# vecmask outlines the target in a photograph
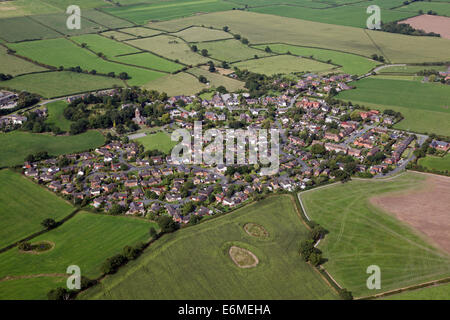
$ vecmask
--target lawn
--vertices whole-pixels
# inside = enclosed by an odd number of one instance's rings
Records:
[[[221,30],[212,29],[201,27],[191,27],[178,32],[173,34],[183,39],[188,42],[202,42],[207,41],[220,40],[229,39],[233,37],[230,33],[225,32]]]
[[[97,76],[80,73],[68,72],[44,72],[46,73],[29,74],[20,76],[8,81],[2,82],[0,86],[10,88],[19,91],[23,90],[39,94],[44,97],[49,98],[65,96],[79,93],[111,88],[116,86],[123,87],[124,85],[123,81],[116,79],[103,76]]]
[[[187,71],[187,72],[191,73],[198,77],[202,75],[207,78],[209,82],[211,87],[215,87],[224,86],[229,92],[233,92],[244,88],[244,82],[236,80],[218,73],[212,73],[202,68],[194,68]]]
[[[183,68],[184,66],[180,64],[171,61],[160,57],[156,55],[149,52],[134,54],[121,56],[113,58],[114,61],[116,61],[132,65],[145,67],[148,68],[169,73],[177,71]]]
[[[293,201],[288,195],[272,197],[247,206],[225,216],[207,221],[199,225],[180,230],[173,234],[166,235],[150,246],[140,258],[122,269],[115,275],[104,279],[101,284],[86,292],[81,298],[94,299],[252,299],[337,299],[335,293],[313,269],[301,259],[298,253],[299,242],[307,236],[308,231],[296,213]],[[228,249],[233,245],[249,250],[258,257],[259,263],[255,268],[241,269],[235,265],[228,254]],[[269,238],[262,239],[250,236],[244,231],[244,225],[250,222],[257,223],[263,226],[269,233]]]
[[[282,73],[286,74],[296,72],[321,72],[330,70],[337,67],[332,65],[309,59],[288,55],[281,55],[277,56],[250,60],[233,64],[232,67],[237,67],[242,70],[246,69],[253,72],[266,74],[267,75]]]
[[[198,53],[194,53],[189,46],[189,45],[179,38],[167,35],[162,35],[153,37],[141,39],[127,41],[125,42],[129,44],[139,48],[156,54],[160,56],[165,57],[174,61],[178,60],[183,63],[190,65],[195,65],[205,63],[211,59],[202,56]]]
[[[347,73],[361,75],[367,73],[377,65],[380,63],[358,55],[342,52],[324,49],[304,47],[295,46],[283,44],[270,44],[269,47],[274,52],[281,53],[285,53],[289,52],[295,55],[306,57],[312,57],[317,60],[325,62],[331,61],[331,63],[342,66],[341,71]],[[259,45],[255,47],[263,50],[268,46],[266,45]]]
[[[448,153],[443,157],[431,156],[429,155],[424,158],[420,158],[418,162],[420,166],[427,167],[425,168],[441,171],[450,171],[450,154]]]
[[[92,279],[101,275],[100,265],[108,258],[120,252],[127,245],[133,245],[140,241],[147,241],[150,227],[157,227],[155,223],[139,219],[80,212],[61,226],[51,231],[34,238],[31,243],[42,241],[51,241],[55,246],[51,250],[38,254],[21,253],[16,247],[0,254],[0,278],[7,276],[17,276],[39,274],[64,274],[68,266],[75,265],[80,267],[82,275]]]
[[[272,55],[271,53],[267,53],[263,51],[257,50],[241,43],[240,41],[233,39],[229,40],[219,41],[200,43],[197,45],[200,52],[203,49],[207,49],[209,56],[215,59],[223,61],[231,62],[235,62],[249,59],[253,59],[256,55],[259,57],[264,57]]]
[[[7,54],[7,50],[4,47],[0,46],[0,73],[9,74],[14,76],[34,72],[44,71],[48,69],[42,67],[29,62],[25,60],[19,58],[12,55]]]
[[[0,170],[0,204],[0,218],[2,222],[2,227],[0,231],[0,248],[3,248],[32,234],[44,229],[40,224],[45,218],[51,218],[58,221],[71,213],[74,209],[72,206],[41,186],[37,185],[18,173],[12,171],[8,169]]]
[[[403,129],[407,129],[418,132],[425,132],[446,135],[450,135],[450,128],[448,124],[450,121],[450,92],[450,87],[445,85],[430,83],[423,83],[416,81],[368,78],[352,83],[357,89],[345,91],[338,94],[337,98],[350,101],[381,109],[392,109],[402,112],[406,120],[401,121],[398,127]]]
[[[146,151],[149,150],[154,150],[156,149],[163,152],[169,155],[172,149],[177,143],[172,141],[170,136],[167,134],[163,132],[157,132],[159,133],[149,134],[144,137],[136,139],[136,141],[142,143]]]
[[[423,288],[388,296],[382,299],[389,300],[450,300],[450,283],[449,283]]]
[[[104,137],[97,131],[90,131],[74,136],[55,136],[48,134],[35,134],[26,132],[14,131],[13,132],[0,134],[0,167],[9,166],[14,166],[22,164],[26,156],[41,151],[46,151],[51,155],[58,155],[84,151],[95,148],[104,144]]]
[[[108,58],[117,56],[139,52],[140,50],[127,45],[121,42],[106,38],[96,34],[90,34],[86,35],[83,35],[70,38],[79,44],[86,44],[87,48],[97,53],[102,53]]]
[[[47,123],[55,125],[64,131],[69,131],[70,129],[71,121],[66,119],[63,114],[64,110],[67,106],[67,103],[64,101],[54,101],[56,102],[49,103],[44,106],[48,109],[48,116],[46,120],[46,124]]]
[[[329,232],[319,246],[328,261],[323,265],[340,285],[351,291],[355,297],[365,296],[445,277],[450,275],[450,261],[449,256],[426,242],[423,236],[398,220],[370,204],[368,199],[374,196],[421,187],[425,177],[416,173],[406,173],[391,180],[383,181],[361,180],[306,192],[301,195],[308,216],[325,228]],[[366,286],[366,281],[369,276],[365,271],[369,265],[378,265],[381,270],[381,290],[369,290]]]

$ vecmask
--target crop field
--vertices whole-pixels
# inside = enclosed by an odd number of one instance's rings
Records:
[[[2,222],[2,227],[0,231],[0,248],[3,248],[32,234],[44,229],[40,224],[45,218],[51,218],[58,221],[70,214],[74,209],[71,205],[44,188],[30,181],[20,174],[8,169],[0,170],[0,200],[2,205],[0,207],[0,215]]]
[[[67,35],[77,35],[102,31],[106,30],[107,28],[102,26],[87,19],[82,15],[81,18],[81,28],[72,30],[67,28],[67,15],[60,13],[54,13],[56,14],[34,15],[30,17],[30,18],[62,34]]]
[[[1,46],[0,47],[0,73],[9,74],[14,76],[34,72],[45,71],[46,69],[42,67],[29,62],[25,60],[19,58],[12,55],[7,54],[7,49]]]
[[[24,42],[10,45],[18,54],[26,56],[34,60],[48,65],[70,67],[80,66],[84,70],[95,70],[102,73],[114,72],[117,76],[122,72],[126,72],[132,79],[127,81],[131,85],[142,85],[158,78],[164,74],[136,67],[132,67],[103,60],[93,53],[80,47],[66,39],[52,39],[50,40],[45,40],[29,42]]]
[[[101,76],[97,76],[80,73],[68,72],[46,72],[43,73],[23,75],[1,83],[1,86],[19,91],[25,90],[31,92],[39,94],[44,97],[49,98],[58,97],[85,92],[112,88],[116,86],[123,87],[124,83],[120,80]]]
[[[115,275],[107,278],[95,287],[85,292],[80,298],[89,299],[243,299],[337,299],[335,293],[313,269],[301,259],[298,253],[299,242],[307,236],[308,231],[299,218],[291,198],[287,195],[272,197],[247,206],[225,216],[164,236],[149,247],[140,258],[123,268]],[[260,261],[255,268],[238,268],[227,253],[232,245],[251,251]],[[243,227],[248,223],[257,223],[265,228],[269,234],[268,238],[261,239],[247,234]],[[187,277],[186,270],[196,270]]]
[[[327,24],[305,20],[295,19],[238,10],[227,11],[151,24],[156,28],[174,32],[193,25],[200,25],[211,26],[221,29],[224,25],[229,26],[232,33],[237,33],[249,39],[251,44],[284,43],[295,45],[329,49],[362,55],[368,57],[375,53],[386,57],[393,63],[411,63],[416,62],[447,61],[450,44],[449,40],[430,37],[415,37],[369,30],[351,27]]]
[[[403,23],[408,24],[415,29],[422,30],[426,32],[433,32],[439,34],[441,38],[450,39],[450,17],[439,16],[433,15],[421,15],[415,17],[409,18],[405,20],[400,21],[399,23]],[[450,10],[450,3],[448,6]]]
[[[188,42],[203,42],[207,41],[220,40],[230,39],[233,37],[230,34],[221,30],[212,29],[201,27],[192,27],[178,32],[173,34],[174,35],[179,37],[183,39]]]
[[[209,82],[211,87],[215,87],[224,86],[228,91],[233,92],[244,88],[244,83],[240,81],[221,75],[218,73],[212,73],[204,69],[200,68],[194,68],[186,71],[193,74],[198,77],[201,75],[205,76]]]
[[[237,5],[218,0],[202,0],[184,1],[176,0],[174,1],[170,1],[152,4],[138,4],[118,7],[104,8],[102,10],[116,16],[138,24],[144,24],[150,21],[161,21],[175,19],[183,17],[190,16],[201,13],[230,10]]]
[[[378,106],[382,109],[392,109],[402,112],[406,120],[401,121],[398,127],[415,131],[449,135],[450,131],[448,124],[450,120],[450,91],[450,87],[444,85],[431,83],[421,83],[417,81],[411,81],[368,78],[352,83],[357,88],[337,94],[337,98],[350,101],[372,107]]]
[[[148,52],[143,53],[135,54],[121,56],[113,58],[114,61],[120,62],[137,66],[140,66],[153,69],[160,71],[167,72],[171,73],[179,70],[183,68],[184,66],[166,59],[160,57]]]
[[[430,244],[431,240],[425,234],[410,226],[415,224],[411,221],[404,221],[405,215],[408,220],[408,208],[403,208],[403,216],[389,213],[372,203],[371,198],[399,195],[418,194],[422,189],[433,190],[428,184],[425,175],[414,173],[407,173],[385,181],[359,180],[302,193],[301,198],[309,217],[329,231],[324,240],[320,242],[319,247],[328,261],[323,265],[338,283],[352,292],[355,297],[365,296],[446,277],[450,275],[450,257],[446,252]],[[369,265],[378,265],[381,271],[381,290],[369,290],[366,286],[367,275],[366,270]],[[445,220],[433,220],[437,215],[429,216],[428,222],[434,225],[438,225]],[[423,222],[423,212],[415,212],[412,218]],[[445,207],[443,194],[439,193],[441,198],[437,201],[435,196],[432,200]]]
[[[155,150],[155,149],[163,152],[169,155],[172,149],[177,143],[177,142],[172,141],[170,136],[167,134],[163,132],[158,132],[153,134],[148,134],[144,137],[136,139],[136,141],[142,143],[146,151],[149,150]]]
[[[450,172],[450,155],[448,152],[446,155],[442,157],[432,156],[429,155],[424,158],[420,158],[418,161],[418,164],[427,168],[442,171],[446,171]]]
[[[108,258],[121,252],[124,246],[133,245],[140,241],[148,241],[148,232],[150,227],[157,227],[156,224],[145,220],[80,212],[62,225],[57,228],[32,239],[31,243],[42,241],[49,241],[55,245],[51,250],[38,254],[21,253],[16,247],[0,254],[0,278],[7,276],[27,276],[37,274],[64,274],[68,266],[75,264],[79,266],[84,276],[92,279],[101,276],[100,265]]]
[[[204,43],[199,43],[198,46],[199,51],[203,49],[207,49],[210,57],[218,60],[230,62],[236,62],[244,60],[252,59],[256,56],[260,57],[264,57],[272,55],[271,53],[267,53],[263,51],[257,50],[241,43],[240,41],[232,39],[232,40],[217,41]]]
[[[269,45],[259,45],[254,47],[264,50],[268,46],[269,46],[272,51],[278,53],[285,53],[289,52],[292,54],[307,57],[312,57],[317,60],[325,62],[331,61],[332,64],[336,64],[343,67],[339,69],[344,73],[361,75],[367,73],[380,63],[361,56],[337,51],[313,48],[303,47],[281,44],[271,44]]]
[[[57,155],[85,151],[103,145],[105,140],[101,133],[97,131],[89,131],[78,135],[70,136],[55,136],[48,134],[38,134],[16,131],[0,134],[0,167],[9,166],[14,166],[23,164],[25,157],[40,151],[46,151],[51,155]]]
[[[102,53],[108,58],[127,54],[136,53],[141,51],[137,49],[127,45],[121,42],[106,38],[96,34],[89,34],[69,38],[79,44],[86,44],[86,47],[96,53]]]
[[[127,41],[125,42],[136,47],[152,52],[172,60],[178,60],[183,63],[190,65],[195,65],[205,63],[211,59],[204,57],[197,53],[194,53],[186,43],[182,40],[178,38],[172,36],[164,35],[147,38]]]
[[[382,299],[389,300],[450,300],[450,294],[449,296],[450,288],[450,283],[443,284],[424,288],[423,288],[405,292],[385,297]]]
[[[61,129],[65,131],[69,131],[70,129],[71,121],[66,119],[63,114],[65,108],[67,107],[67,103],[64,101],[54,101],[56,102],[49,103],[44,106],[48,109],[48,116],[46,120],[46,123],[52,124],[57,126]]]
[[[56,38],[62,35],[42,25],[28,17],[13,17],[15,18],[0,19],[0,38],[1,38],[8,42],[14,42],[28,40],[43,39]]]
[[[276,56],[249,60],[233,64],[233,66],[237,67],[242,70],[246,69],[253,72],[271,75],[280,73],[307,72],[318,72],[327,71],[338,67],[324,63],[309,59],[288,55],[280,55]]]
[[[195,94],[204,89],[208,87],[204,84],[199,82],[199,80],[194,76],[184,72],[179,73],[167,75],[163,77],[158,79],[157,81],[153,81],[145,85],[144,88],[152,90],[156,90],[160,92],[166,92],[169,96],[185,94],[186,95],[190,95]]]

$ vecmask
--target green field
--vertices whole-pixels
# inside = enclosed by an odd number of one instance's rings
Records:
[[[86,44],[87,48],[97,53],[103,53],[107,58],[112,57],[139,52],[139,50],[117,41],[106,38],[96,34],[90,34],[86,35],[83,35],[70,38],[79,44]]]
[[[23,16],[35,14],[38,12],[41,13],[46,13],[57,12],[59,9],[42,1],[30,0],[15,0],[13,1],[4,1],[0,2],[0,18]]]
[[[409,11],[413,12],[418,13],[419,10],[422,10],[426,15],[427,11],[431,10],[437,13],[438,15],[443,16],[450,16],[450,3],[438,2],[428,2],[422,1],[424,2],[417,2],[411,3],[408,5],[400,7],[399,10]]]
[[[337,98],[345,100],[349,100],[354,103],[364,104],[371,107],[377,107],[381,109],[392,109],[402,112],[405,118],[397,127],[400,128],[420,132],[425,132],[446,135],[450,135],[450,128],[448,124],[450,120],[450,91],[450,87],[441,84],[423,83],[416,81],[368,78],[352,83],[357,89],[345,91],[338,94]]]
[[[74,136],[55,136],[48,134],[36,134],[18,131],[0,134],[0,167],[9,166],[14,166],[22,164],[26,156],[41,151],[46,151],[51,155],[57,155],[85,151],[103,145],[105,140],[101,133],[97,131],[90,131]]]
[[[319,72],[328,71],[336,67],[332,65],[309,59],[288,55],[281,55],[277,56],[249,60],[233,64],[232,67],[237,67],[242,70],[246,69],[253,72],[271,75],[281,73],[285,74],[295,72]]]
[[[7,276],[19,276],[39,274],[64,274],[69,265],[79,265],[83,276],[92,279],[101,275],[100,265],[108,258],[120,252],[125,245],[133,245],[140,241],[148,241],[148,231],[151,226],[156,227],[156,224],[143,220],[124,217],[117,217],[105,215],[80,212],[61,226],[51,231],[34,238],[31,243],[42,241],[50,241],[55,245],[51,250],[38,254],[23,253],[14,248],[0,254],[0,278]],[[10,287],[14,287],[14,282],[11,282]],[[50,277],[47,281],[53,281]]]
[[[420,158],[418,162],[418,164],[427,168],[430,169],[441,171],[450,171],[450,154],[448,153],[443,157],[431,156],[429,155],[424,158]]]
[[[242,82],[220,74],[218,73],[212,73],[204,69],[200,68],[194,68],[187,71],[193,74],[198,77],[201,75],[205,76],[209,82],[211,87],[215,87],[224,86],[229,92],[233,92],[244,88],[244,83]]]
[[[49,103],[44,106],[48,109],[48,116],[46,120],[46,123],[50,124],[55,125],[64,131],[69,131],[70,129],[71,121],[66,119],[63,114],[64,110],[67,106],[67,103],[64,101],[54,101],[56,102]]]
[[[169,20],[194,15],[197,13],[211,12],[229,10],[236,6],[235,5],[218,0],[194,0],[190,1],[177,0],[173,1],[165,1],[161,3],[149,4],[141,3],[139,4],[118,7],[106,8],[102,9],[104,11],[116,16],[133,22],[137,24],[144,24],[150,21],[158,21]]]
[[[314,48],[303,47],[281,44],[272,44],[268,45],[273,52],[282,53],[290,52],[292,54],[307,57],[312,57],[315,59],[326,62],[329,60],[334,64],[342,66],[341,71],[347,73],[361,75],[367,73],[380,63],[361,56],[337,51]],[[264,50],[267,45],[259,45],[254,47]]]
[[[9,74],[14,76],[34,72],[45,71],[46,69],[42,67],[29,62],[25,60],[19,58],[12,55],[7,54],[7,50],[4,47],[0,46],[0,73]]]
[[[173,234],[166,235],[151,245],[141,257],[120,270],[116,275],[106,278],[101,284],[88,291],[79,298],[96,299],[313,299],[336,299],[334,292],[314,270],[302,260],[298,253],[299,242],[309,234],[296,212],[293,202],[289,196],[274,196],[243,208],[229,214],[177,232]],[[232,244],[248,249],[258,257],[259,263],[256,267],[248,269],[240,269],[233,263],[228,254],[228,250]],[[263,226],[269,232],[269,238],[262,239],[250,236],[244,230],[243,226],[251,221]]]
[[[82,9],[94,8],[104,6],[106,5],[104,1],[100,0],[77,0],[76,3]],[[60,8],[62,10],[64,10],[69,6],[73,4],[73,0],[41,0],[46,3],[47,3],[52,6]]]
[[[185,95],[190,95],[195,94],[204,89],[209,88],[204,84],[200,83],[197,78],[190,74],[183,72],[179,72],[181,73],[167,75],[155,81],[153,81],[145,85],[144,88],[151,90],[155,90],[160,92],[164,92],[171,96],[184,94]]]
[[[109,38],[113,37],[113,39],[120,41],[127,40],[135,38],[134,36],[118,31],[107,31],[99,34],[103,36]]]
[[[102,26],[113,29],[119,28],[130,27],[134,24],[130,22],[122,19],[118,19],[118,18],[100,11],[98,10],[83,10],[82,13],[82,17],[93,21]],[[83,24],[82,27],[84,27]]]
[[[389,300],[450,300],[450,285],[448,282],[447,284],[443,284],[435,286],[419,289],[414,290],[401,293],[385,297],[382,299]]]
[[[41,39],[56,38],[61,36],[60,34],[53,30],[42,25],[28,17],[13,17],[15,18],[0,19],[0,37],[8,42],[13,42],[20,41]]]
[[[420,71],[427,70],[445,71],[447,70],[447,66],[417,66],[407,65],[405,66],[393,66],[384,68],[379,70],[377,73],[382,74],[386,73],[399,74],[414,75]]]
[[[49,291],[58,287],[66,287],[66,277],[38,277],[36,278],[25,278],[12,280],[0,281],[0,300],[45,300],[46,296]]]
[[[71,205],[56,196],[51,192],[13,171],[7,169],[5,170],[0,170],[0,204],[0,218],[2,222],[2,227],[0,231],[0,248],[3,248],[32,234],[44,229],[40,224],[45,218],[51,218],[58,221],[71,213],[74,209]]]
[[[142,143],[146,151],[147,150],[156,150],[154,149],[167,153],[165,154],[170,154],[172,148],[178,143],[171,141],[171,137],[167,134],[163,132],[158,132],[154,134],[148,134],[147,136],[140,138],[136,139],[136,141]]]
[[[125,42],[129,44],[142,49],[148,51],[175,61],[176,60],[189,65],[195,65],[205,63],[211,59],[204,57],[197,53],[195,53],[190,49],[189,45],[179,38],[167,35],[162,35],[148,38],[127,41]]]
[[[47,72],[43,73],[23,75],[4,82],[0,82],[0,87],[5,87],[19,91],[23,90],[39,94],[44,97],[49,98],[58,97],[85,92],[111,88],[117,86],[123,88],[124,84],[122,80],[101,76],[97,76],[80,73],[68,72]]]
[[[148,52],[144,52],[146,53],[141,53],[137,54],[127,55],[116,57],[112,60],[120,62],[137,66],[140,66],[165,72],[174,72],[180,70],[185,66],[160,57]]]
[[[81,16],[81,29],[68,29],[66,24],[67,22],[68,15],[63,14],[59,13],[52,13],[54,14],[34,15],[29,17],[41,24],[46,26],[64,35],[77,35],[89,33],[93,33],[101,31],[105,31],[107,28],[100,25],[85,18],[83,14]]]
[[[217,41],[197,44],[199,51],[203,49],[207,49],[209,56],[215,59],[223,61],[232,62],[240,61],[249,59],[253,59],[256,54],[259,57],[264,57],[272,55],[271,53],[267,53],[263,51],[257,50],[241,43],[240,41],[232,39],[232,40]]]
[[[200,42],[217,40],[221,40],[228,39],[232,38],[232,35],[228,33],[221,30],[218,30],[200,27],[191,27],[178,32],[173,34],[174,35],[179,37],[183,39],[188,42]]]
[[[131,27],[133,28],[129,28],[121,29],[120,32],[126,33],[135,36],[132,38],[141,37],[148,37],[156,35],[161,33],[161,31],[151,29],[143,27]]]
[[[328,260],[324,265],[326,269],[340,285],[351,291],[355,297],[370,295],[445,277],[450,275],[450,259],[448,255],[427,243],[422,235],[367,202],[370,197],[414,188],[417,189],[423,186],[424,175],[414,173],[406,173],[392,180],[382,181],[361,180],[306,192],[301,195],[308,216],[329,231],[324,240],[320,242],[319,246]],[[369,276],[365,271],[369,265],[378,265],[381,270],[381,290],[369,290],[366,286],[366,281]]]

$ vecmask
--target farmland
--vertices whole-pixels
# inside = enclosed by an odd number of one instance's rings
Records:
[[[113,60],[116,61],[132,65],[139,66],[165,72],[174,72],[179,70],[183,68],[184,66],[168,60],[160,57],[148,52],[143,53],[129,55],[126,55],[114,58]]]
[[[19,41],[41,39],[56,38],[61,36],[60,34],[42,25],[28,17],[13,17],[15,18],[0,19],[0,38],[1,38],[9,42],[14,42]]]
[[[189,95],[194,94],[208,87],[206,85],[199,82],[198,78],[188,73],[183,72],[172,75],[172,74],[160,78],[156,81],[151,82],[145,85],[144,88],[149,89],[156,90],[161,92],[165,92],[169,95],[178,95],[182,94]]]
[[[418,289],[397,294],[385,297],[384,299],[389,300],[449,300],[450,284],[446,283],[447,284],[443,284],[435,286]]]
[[[14,166],[22,164],[27,155],[41,151],[46,151],[51,155],[60,155],[75,152],[79,152],[100,146],[104,143],[104,138],[100,132],[92,131],[73,136],[55,136],[48,134],[37,134],[25,132],[15,131],[13,132],[0,134],[0,167],[9,166]]]
[[[203,43],[198,44],[199,51],[200,50],[204,49],[208,50],[209,56],[215,59],[223,61],[232,62],[240,61],[254,58],[255,56],[262,57],[268,56],[272,55],[272,54],[257,50],[247,46],[241,43],[240,41],[232,39],[233,40],[218,41]]]
[[[45,71],[46,69],[27,61],[21,59],[12,55],[7,54],[7,50],[3,47],[0,46],[0,73],[10,74],[14,76],[34,72]]]
[[[40,300],[44,299],[49,291],[58,287],[63,287],[66,282],[66,277],[46,277],[26,278],[11,280],[0,281],[0,300]]]
[[[384,109],[393,109],[402,113],[406,119],[399,122],[398,128],[407,129],[420,132],[427,132],[446,135],[450,135],[450,129],[447,124],[450,120],[450,110],[447,108],[450,104],[450,88],[446,85],[427,83],[421,83],[417,81],[412,81],[368,78],[351,83],[357,87],[355,89],[340,93],[337,97],[344,100],[349,100],[353,103],[357,103],[364,104],[371,107],[378,107]]]
[[[281,44],[271,44],[268,45],[273,52],[280,53],[286,53],[290,52],[291,54],[306,57],[310,57],[325,62],[331,60],[331,63],[342,66],[341,70],[345,73],[361,75],[367,73],[379,63],[361,56],[337,51],[320,49],[316,48],[303,47]],[[267,45],[260,45],[254,47],[264,50]]]
[[[235,212],[165,236],[150,246],[139,259],[130,263],[115,275],[107,278],[99,285],[87,291],[81,298],[98,299],[250,299],[333,299],[338,298],[317,273],[298,256],[298,242],[308,235],[308,231],[297,215],[290,196],[274,196],[257,203],[251,204]],[[249,250],[259,258],[259,264],[253,268],[240,268],[235,265],[228,254],[230,246],[237,246]],[[271,236],[267,239],[261,239],[248,235],[244,229],[244,225],[250,222],[257,223],[263,226]],[[191,273],[186,278],[186,270],[197,270]]]
[[[343,286],[352,291],[354,296],[364,296],[445,277],[450,274],[449,255],[429,244],[429,239],[420,232],[401,222],[389,214],[370,203],[368,198],[388,195],[415,191],[424,188],[423,183],[426,179],[423,175],[415,173],[407,173],[390,180],[366,181],[362,180],[333,186],[300,194],[308,216],[329,231],[324,240],[320,242],[319,246],[328,260],[324,265],[328,272]],[[369,290],[366,286],[366,268],[374,264],[380,267],[382,274],[382,291]],[[439,220],[432,223],[439,224]]]
[[[51,218],[57,221],[70,214],[74,209],[73,207],[44,188],[28,180],[22,175],[7,169],[5,170],[0,170],[0,200],[1,204],[0,209],[0,217],[2,221],[2,228],[0,231],[0,249],[22,239],[36,232],[43,230],[43,228],[40,224],[45,218]]]
[[[333,69],[335,66],[309,59],[286,55],[281,55],[277,56],[250,60],[233,64],[235,66],[242,70],[246,69],[253,72],[271,75],[281,73],[306,72],[320,72]]]
[[[67,103],[63,101],[56,101],[51,103],[45,105],[45,106],[48,110],[48,116],[46,120],[47,123],[58,126],[58,127],[64,131],[69,131],[70,129],[71,121],[66,119],[63,114],[65,107],[66,109]]]
[[[233,92],[244,88],[244,83],[240,81],[221,75],[218,73],[212,73],[202,68],[194,68],[187,71],[198,77],[202,75],[207,78],[209,82],[211,87],[215,87],[224,86],[228,91]]]
[[[78,35],[87,33],[91,33],[106,30],[106,28],[85,18],[83,14],[81,17],[81,22],[82,28],[78,29],[68,29],[66,24],[67,16],[63,14],[59,13],[54,14],[36,15],[31,16],[31,18],[39,23],[48,27],[53,30],[65,35]]]
[[[169,135],[163,132],[160,132],[152,134],[148,134],[144,137],[135,140],[141,143],[142,143],[146,151],[147,150],[155,150],[155,149],[163,152],[169,155],[172,149],[177,143],[172,141]]]
[[[116,41],[100,36],[96,34],[90,34],[86,35],[72,37],[71,39],[81,45],[84,43],[88,49],[92,50],[96,53],[103,53],[107,57],[112,57],[139,52],[139,50],[135,48],[126,45],[120,42]]]
[[[211,29],[202,27],[191,27],[178,32],[173,34],[174,35],[179,37],[183,39],[188,42],[201,42],[217,40],[221,40],[233,38],[230,34],[220,30]]]
[[[424,158],[419,159],[418,164],[429,169],[441,171],[445,172],[446,171],[450,172],[450,154],[446,154],[446,155],[442,157],[432,156],[427,156]]]
[[[151,29],[142,27],[133,27],[131,28],[122,29],[119,31],[125,33],[136,36],[133,38],[140,37],[147,37],[156,35],[161,33],[161,31]]]

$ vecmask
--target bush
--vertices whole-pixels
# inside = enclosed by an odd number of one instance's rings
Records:
[[[70,293],[67,289],[60,287],[58,287],[58,288],[50,290],[47,294],[48,301],[49,300],[68,300],[70,297]]]
[[[127,258],[123,255],[122,254],[118,254],[108,259],[102,264],[101,269],[101,271],[105,274],[112,274],[116,272],[120,266],[121,266],[127,262]]]

